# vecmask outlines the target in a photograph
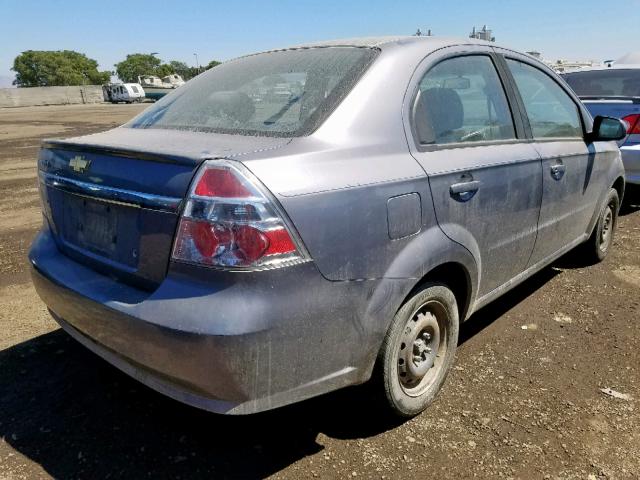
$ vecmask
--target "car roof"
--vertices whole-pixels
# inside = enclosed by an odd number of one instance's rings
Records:
[[[341,46],[368,47],[383,47],[395,44],[430,43],[441,45],[444,43],[453,45],[466,44],[471,44],[494,45],[494,43],[475,39],[458,37],[424,36],[418,36],[401,35],[397,36],[384,36],[362,37],[330,40],[306,43],[288,48],[293,48]]]
[[[476,45],[497,46],[495,43],[476,39],[460,37],[432,36],[413,36],[403,35],[401,36],[388,36],[360,37],[319,41],[306,43],[280,48],[276,48],[250,54],[245,56],[250,56],[263,53],[309,48],[336,47],[358,47],[377,48],[384,49],[399,46],[408,46],[421,44],[434,50],[448,46],[461,45]]]

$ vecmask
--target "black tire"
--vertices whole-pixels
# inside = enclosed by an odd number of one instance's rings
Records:
[[[582,247],[582,253],[586,256],[586,260],[591,263],[597,263],[602,261],[607,255],[611,248],[615,231],[620,204],[618,194],[616,190],[612,188],[608,193],[591,236]]]
[[[404,417],[412,417],[423,411],[432,403],[442,386],[453,363],[457,346],[459,327],[459,318],[456,300],[451,290],[444,285],[431,283],[426,285],[405,302],[395,316],[387,332],[378,357],[378,371],[387,404],[395,414]]]

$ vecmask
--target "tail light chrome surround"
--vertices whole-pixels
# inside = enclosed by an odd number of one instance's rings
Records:
[[[294,228],[275,198],[248,169],[240,163],[226,160],[207,160],[202,164],[191,185],[177,231],[172,253],[172,260],[223,269],[240,270],[256,270],[282,267],[309,261],[309,256]]]

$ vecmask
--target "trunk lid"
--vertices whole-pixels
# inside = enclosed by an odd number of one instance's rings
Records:
[[[581,97],[582,102],[587,108],[593,117],[600,115],[618,118],[622,118],[630,114],[640,113],[640,102],[629,99],[620,99],[614,100],[598,99],[587,97]]]
[[[39,157],[39,179],[44,212],[60,250],[73,259],[105,274],[140,288],[153,290],[165,277],[182,203],[197,168],[205,159],[226,157],[259,150],[276,148],[287,143],[288,139],[189,132],[168,130],[118,128],[108,132],[65,140],[44,141]]]

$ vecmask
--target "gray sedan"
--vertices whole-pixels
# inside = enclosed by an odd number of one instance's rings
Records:
[[[38,164],[44,223],[30,250],[34,286],[56,320],[75,339],[136,379],[174,399],[218,413],[241,414],[274,408],[346,386],[374,380],[379,397],[398,415],[413,416],[431,404],[453,364],[460,324],[478,310],[576,246],[592,261],[602,260],[610,249],[625,180],[616,140],[625,136],[625,125],[607,117],[592,118],[560,77],[535,59],[491,43],[435,37],[400,37],[334,41],[260,53],[229,61],[193,79],[121,127],[94,135],[44,142]]]

